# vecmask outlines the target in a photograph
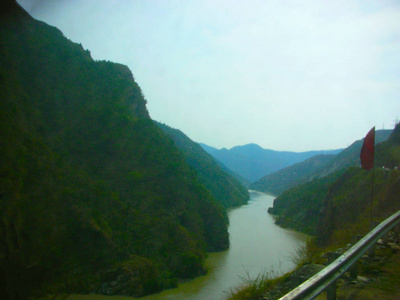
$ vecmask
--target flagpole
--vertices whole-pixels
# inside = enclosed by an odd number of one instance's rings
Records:
[[[373,203],[374,187],[374,168],[372,168],[372,175],[371,192],[371,204],[370,215],[371,213],[370,218],[370,223],[371,225],[369,226],[372,226],[373,214]]]

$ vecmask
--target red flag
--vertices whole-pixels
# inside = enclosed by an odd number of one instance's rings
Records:
[[[368,133],[365,138],[363,144],[360,155],[361,163],[362,168],[368,170],[372,169],[374,166],[374,154],[375,134],[375,127],[373,127]]]

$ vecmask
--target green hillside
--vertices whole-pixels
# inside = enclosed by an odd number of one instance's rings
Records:
[[[291,227],[316,236],[321,245],[337,245],[350,240],[353,231],[358,230],[360,234],[368,230],[371,211],[370,205],[372,172],[353,166],[339,170],[327,176],[293,188],[286,191],[274,201],[274,205],[270,212],[279,216],[277,223],[287,227]],[[400,165],[400,125],[397,125],[390,136],[386,141],[376,145],[375,156],[373,214],[374,220],[380,221],[400,209],[400,171],[395,167]]]
[[[226,249],[229,245],[226,213],[197,180],[197,175],[173,143],[149,118],[144,97],[128,68],[120,64],[93,61],[88,50],[66,39],[58,29],[32,19],[14,0],[0,2],[0,237],[0,299],[25,299],[30,296],[61,292],[114,294],[140,296],[175,285],[178,278],[190,278],[205,272],[204,263],[206,252]]]
[[[183,152],[189,165],[193,167],[197,172],[200,183],[210,191],[213,198],[215,199],[225,208],[246,204],[249,198],[248,190],[233,177],[223,170],[208,153],[205,152],[201,146],[191,140],[183,133],[180,130],[174,129],[164,124],[156,123],[174,142],[177,147]]]
[[[342,253],[350,245],[354,243],[353,237],[367,234],[370,230],[370,226],[382,221],[400,209],[400,122],[386,141],[375,146],[375,168],[371,170],[365,170],[357,166],[350,166],[320,178],[287,190],[275,200],[274,205],[269,211],[278,215],[278,224],[296,229],[316,236],[307,242],[307,246],[301,251],[294,255],[297,265],[297,269],[278,278],[272,277],[267,273],[258,275],[255,279],[249,279],[232,292],[229,299],[267,299],[282,296],[299,285],[299,277],[307,278],[315,274],[311,270],[326,262],[327,254],[331,252]],[[338,299],[397,299],[399,294],[399,253],[396,249],[399,237],[393,232],[389,248],[381,245],[376,247],[376,256],[372,259],[364,257],[358,261],[357,278],[349,277],[343,274],[336,288]],[[371,188],[372,178],[374,178],[374,190],[371,211]],[[353,147],[349,152],[355,152]]]
[[[252,184],[250,188],[260,191],[279,195],[283,193],[284,191],[297,186],[334,173],[345,169],[351,166],[359,166],[359,155],[362,145],[362,140],[358,140],[348,147],[337,154],[328,154],[316,155],[302,162],[293,165],[266,176]],[[377,130],[375,139],[377,144],[387,140],[393,130]]]
[[[279,195],[286,190],[299,185],[310,181],[314,179],[315,175],[331,160],[336,156],[334,155],[329,155],[321,154],[312,157],[304,161],[280,170],[272,174],[266,176],[251,185],[250,188],[255,190],[273,194],[274,195]]]
[[[321,223],[317,233],[318,239],[321,244],[331,244],[338,243],[343,240],[350,240],[350,228],[355,226],[360,227],[360,231],[368,232],[369,226],[369,221],[371,217],[371,193],[372,171],[367,171],[360,168],[350,168],[343,176],[330,187],[330,192],[325,201],[324,209],[321,214],[320,219]],[[372,214],[373,221],[381,221],[400,209],[400,123],[395,128],[387,141],[386,141],[375,146],[375,153],[374,186]]]
[[[324,198],[328,195],[330,186],[341,175],[340,171],[336,173],[320,179],[296,186],[284,192],[278,197],[274,201],[273,207],[268,210],[269,213],[279,216],[276,221],[277,224],[283,227],[289,227],[294,229],[314,236],[318,227],[319,215],[324,206]]]

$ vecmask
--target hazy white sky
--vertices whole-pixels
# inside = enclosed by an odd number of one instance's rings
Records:
[[[253,143],[268,149],[298,151],[342,148],[363,137],[374,125],[378,129],[393,128],[394,122],[400,115],[400,1],[378,0],[339,0],[335,1],[313,0],[306,1],[292,0],[57,0],[17,0],[34,17],[60,29],[66,37],[90,50],[95,60],[108,60],[125,64],[131,69],[148,102],[148,109],[152,118],[181,130],[193,140],[218,148]]]

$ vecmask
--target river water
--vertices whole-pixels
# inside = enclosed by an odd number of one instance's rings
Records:
[[[267,209],[273,205],[274,196],[250,190],[250,199],[248,204],[232,209],[228,213],[229,218],[230,250],[210,254],[207,260],[208,274],[180,284],[178,288],[167,290],[161,293],[141,298],[143,300],[173,300],[177,299],[190,300],[224,299],[228,291],[238,286],[243,282],[243,278],[253,278],[262,273],[268,272],[272,276],[278,276],[292,270],[295,266],[292,259],[296,249],[303,246],[307,239],[306,235],[290,230],[284,229],[274,224],[274,217],[267,213]],[[133,298],[116,296],[112,297],[90,295],[79,297],[75,296],[68,299],[101,300],[128,300]]]

